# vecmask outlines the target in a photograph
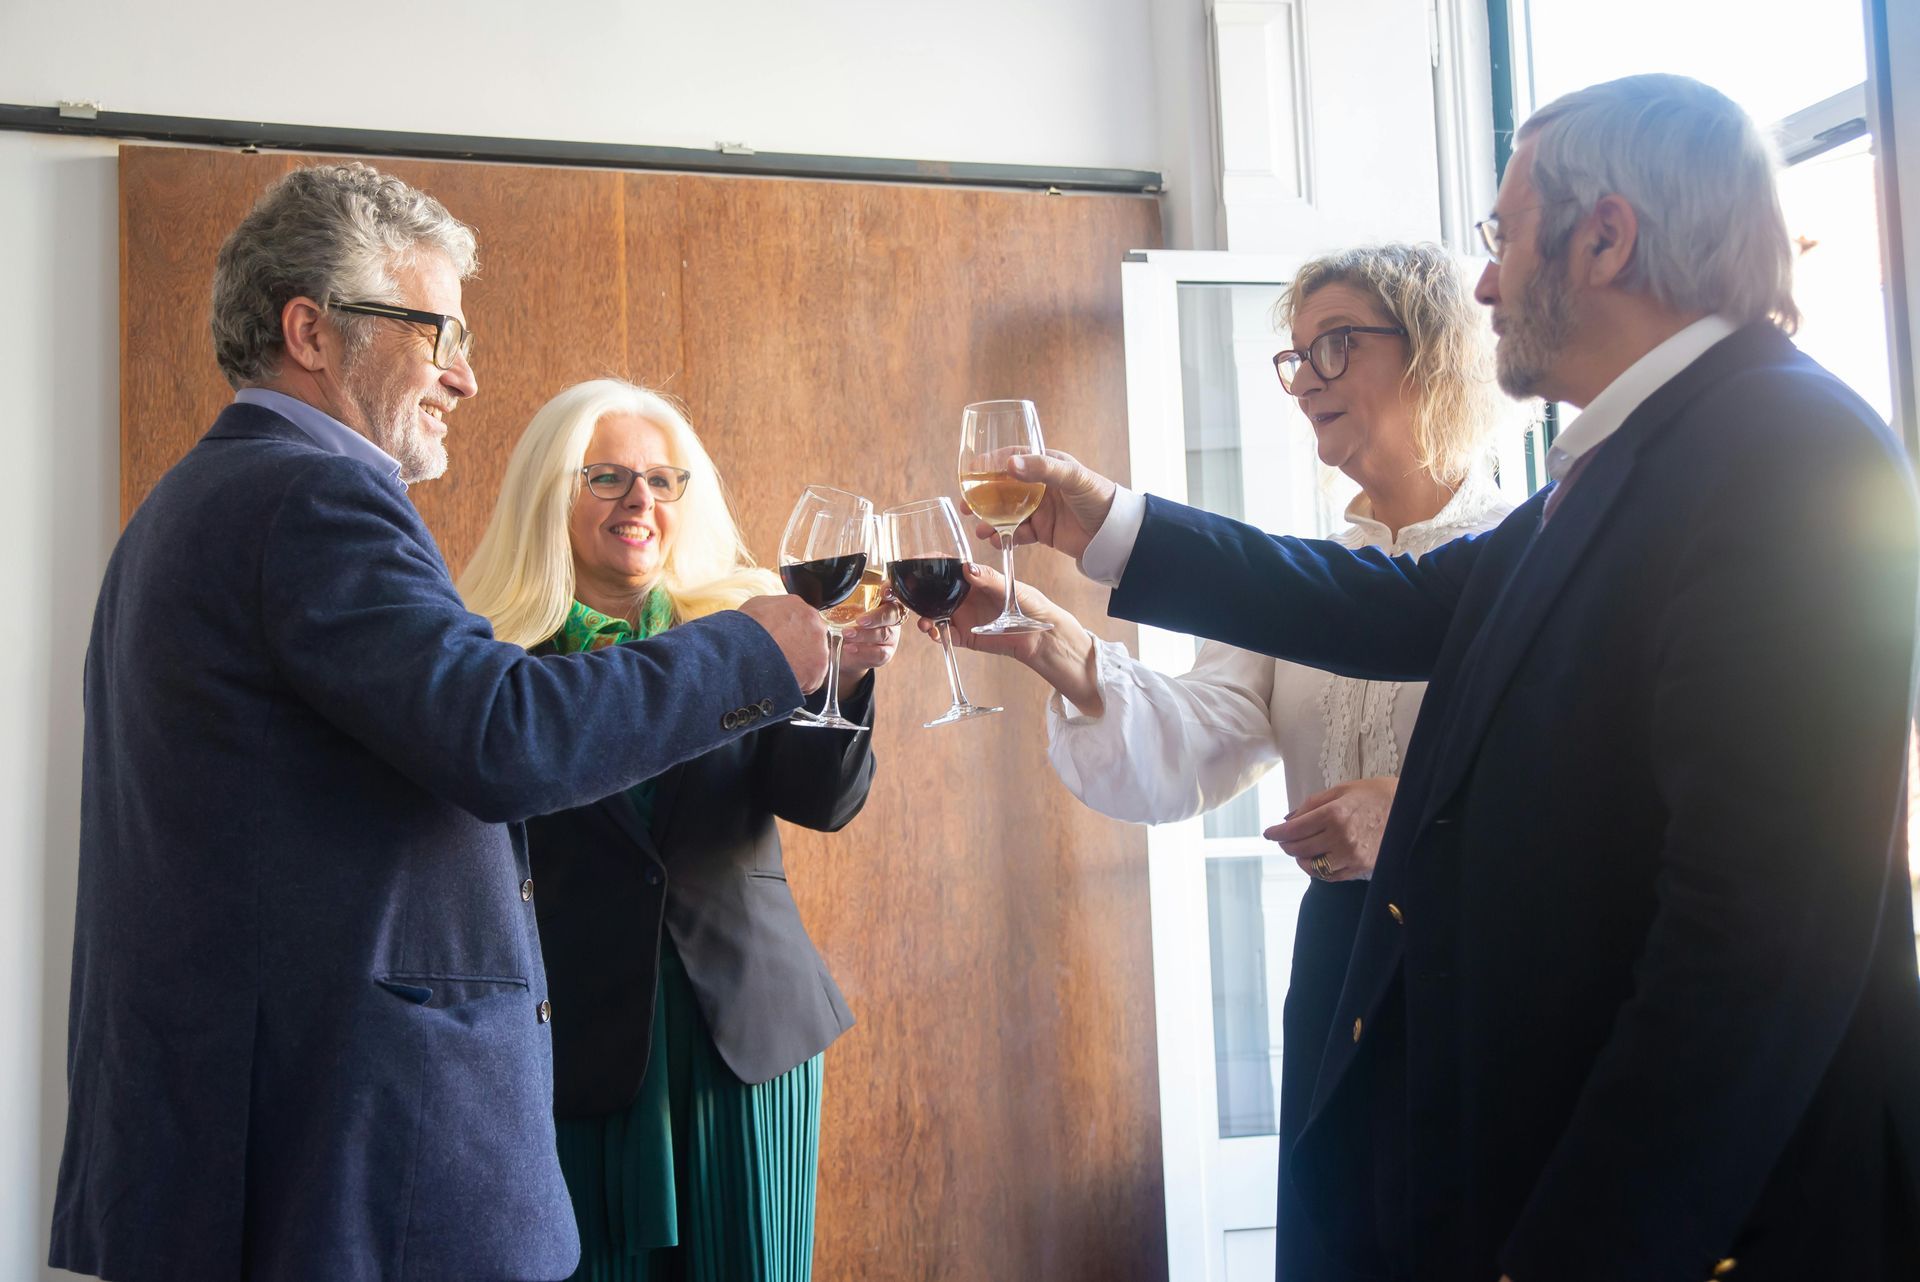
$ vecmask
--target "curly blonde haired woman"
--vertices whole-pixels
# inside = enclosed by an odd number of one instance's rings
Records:
[[[874,773],[869,734],[804,735],[769,717],[765,728],[619,795],[528,824],[532,879],[520,889],[537,915],[551,998],[559,1159],[573,1199],[584,1252],[576,1277],[602,1282],[672,1278],[798,1282],[810,1277],[822,1051],[853,1022],[842,995],[807,935],[786,882],[775,818],[830,832],[849,822],[863,805]],[[459,585],[471,608],[493,620],[497,636],[536,650],[572,653],[647,636],[781,588],[745,551],[712,461],[678,407],[661,395],[613,379],[567,388],[536,414],[512,454],[495,515]],[[846,635],[840,692],[845,715],[871,725],[873,674],[898,642],[898,607],[884,606]]]
[[[1048,708],[1049,757],[1064,783],[1086,804],[1115,818],[1148,824],[1184,819],[1221,806],[1281,764],[1294,811],[1265,833],[1313,879],[1301,906],[1285,1010],[1279,1128],[1283,1158],[1307,1111],[1371,872],[1424,685],[1351,679],[1207,641],[1190,672],[1176,678],[1156,673],[1022,584],[1023,609],[1056,625],[1051,633],[986,638],[970,631],[998,606],[999,576],[980,569],[973,578],[989,590],[971,593],[954,620],[955,643],[1019,658],[1055,686]],[[1275,308],[1276,324],[1291,331],[1290,348],[1274,358],[1283,383],[1309,421],[1320,459],[1361,486],[1338,542],[1418,557],[1455,538],[1491,529],[1510,509],[1489,473],[1488,438],[1497,414],[1485,321],[1449,253],[1433,245],[1385,245],[1330,254],[1303,265]],[[1279,1194],[1278,1271],[1284,1282],[1314,1282],[1347,1276],[1315,1250],[1283,1165]]]

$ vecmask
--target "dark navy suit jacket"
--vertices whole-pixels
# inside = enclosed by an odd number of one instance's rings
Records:
[[[522,819],[603,797],[742,735],[743,706],[785,714],[801,697],[777,646],[753,620],[730,611],[637,645],[544,659],[493,639],[486,621],[465,611],[432,539],[400,486],[363,463],[325,452],[271,410],[234,405],[159,484],[131,520],[108,565],[87,654],[82,833],[68,1065],[71,1104],[52,1227],[51,1264],[121,1280],[558,1279],[570,1273],[579,1254],[573,1214],[554,1156],[549,1013],[535,923]]]
[[[1914,1171],[1920,1167],[1920,1003],[1902,831],[1919,565],[1910,474],[1897,446],[1866,405],[1767,325],[1739,330],[1650,397],[1599,450],[1543,530],[1540,494],[1493,531],[1414,560],[1269,535],[1151,499],[1112,613],[1370,679],[1428,680],[1307,1122],[1288,1170],[1328,1248],[1357,1277],[1379,1271],[1382,1222],[1399,1219],[1413,1243],[1397,1267],[1436,1282],[1699,1282],[1729,1256],[1739,1282],[1916,1278]]]

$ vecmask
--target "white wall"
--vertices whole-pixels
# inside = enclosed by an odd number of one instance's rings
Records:
[[[176,0],[161,5],[109,0],[83,5],[0,0],[0,100],[30,104],[98,98],[108,110],[392,130],[709,147],[717,140],[744,141],[759,150],[931,159],[1149,168],[1155,156],[1153,74],[1146,0],[571,0],[558,4],[481,0],[413,6],[388,0],[336,0],[321,8]]]
[[[0,136],[0,404],[0,599],[12,601],[7,645],[0,647],[0,885],[0,973],[15,976],[16,1006],[0,1044],[0,1261],[0,1278],[37,1277],[46,1245],[47,1200],[64,1125],[64,1052],[78,829],[81,666],[95,591],[118,523],[117,190],[110,144]]]
[[[1205,76],[1155,44],[1155,25],[1199,29],[1202,0],[750,0],[711,4],[592,0],[562,5],[472,0],[422,11],[389,1],[341,0],[321,10],[180,0],[163,5],[104,0],[86,6],[0,0],[0,101],[30,105],[98,98],[108,110],[317,125],[702,147],[727,139],[770,151],[1140,169],[1162,168],[1155,85],[1167,77]],[[0,886],[0,972],[14,977],[16,999],[0,1059],[0,1279],[71,1276],[44,1271],[51,1189],[65,1121],[64,1058],[78,826],[81,662],[95,594],[118,524],[118,320],[116,147],[110,143],[0,132],[0,578],[14,620],[0,662]]]

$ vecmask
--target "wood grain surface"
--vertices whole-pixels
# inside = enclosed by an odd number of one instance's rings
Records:
[[[1151,199],[400,161],[380,166],[431,192],[480,233],[482,272],[465,293],[481,394],[452,417],[450,474],[412,492],[456,571],[479,539],[512,442],[538,405],[569,382],[606,373],[629,377],[681,397],[724,475],[749,545],[769,565],[792,500],[809,481],[858,490],[880,507],[939,494],[954,496],[960,408],[970,400],[1023,396],[1037,402],[1049,444],[1124,478],[1127,450],[1118,262],[1125,251],[1159,244],[1159,215]],[[839,835],[786,830],[787,867],[804,916],[860,1021],[827,1055],[815,1276],[825,1282],[1036,1279],[1125,1282],[1166,1276],[1144,832],[1081,808],[1045,764],[1042,685],[1018,666],[962,654],[970,695],[1007,708],[1001,716],[923,731],[947,700],[937,647],[912,632],[882,679],[875,739],[879,777],[866,811]],[[216,246],[267,183],[295,163],[287,157],[130,146],[122,150],[123,518],[230,399],[207,339],[207,297]],[[1065,559],[1027,549],[1020,572],[1110,637],[1133,639]]]

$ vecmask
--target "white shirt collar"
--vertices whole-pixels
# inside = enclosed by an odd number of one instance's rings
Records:
[[[1370,502],[1363,491],[1348,505],[1345,514],[1352,527],[1333,537],[1348,547],[1377,547],[1392,553],[1408,552],[1418,556],[1467,532],[1476,532],[1494,523],[1514,506],[1497,488],[1489,471],[1474,467],[1441,510],[1428,520],[1408,525],[1396,534],[1373,516]]]
[[[309,403],[270,389],[250,387],[236,392],[235,402],[269,410],[291,421],[321,449],[334,454],[359,460],[368,464],[384,475],[399,480],[400,463],[363,435]]]
[[[1683,328],[1638,359],[1595,396],[1591,403],[1559,432],[1547,455],[1546,474],[1555,481],[1563,478],[1577,460],[1609,438],[1644,401],[1739,327],[1719,315],[1709,315]]]

